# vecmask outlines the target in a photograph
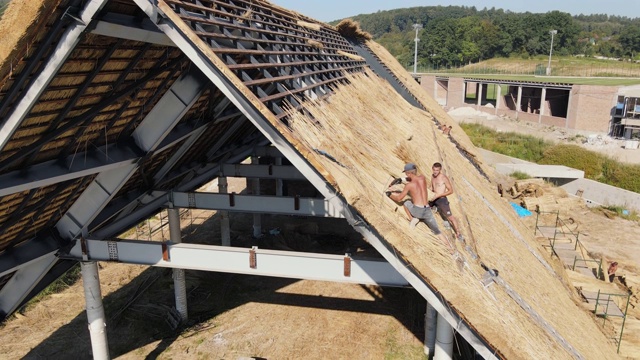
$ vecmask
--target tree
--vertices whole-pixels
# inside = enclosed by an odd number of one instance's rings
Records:
[[[618,38],[618,42],[620,45],[622,54],[627,55],[632,57],[636,55],[640,52],[640,26],[634,25],[629,25],[622,29]]]

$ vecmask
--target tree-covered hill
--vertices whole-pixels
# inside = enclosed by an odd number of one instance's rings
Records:
[[[610,57],[639,58],[640,48],[640,19],[600,14],[573,16],[567,13],[556,11],[545,13],[516,13],[495,8],[478,10],[474,7],[446,6],[430,6],[398,9],[354,16],[353,19],[360,22],[362,29],[372,34],[375,40],[383,45],[403,63],[411,63],[413,59],[415,32],[412,25],[416,23],[425,26],[419,33],[420,41],[418,47],[420,65],[448,66],[473,62],[496,57],[518,56],[525,57],[548,54],[551,40],[550,30],[557,30],[554,40],[554,53],[561,55],[572,55],[583,54],[587,56],[600,55]]]

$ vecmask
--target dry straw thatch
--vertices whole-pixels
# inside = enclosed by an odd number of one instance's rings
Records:
[[[364,60],[361,56],[349,53],[341,50],[337,50],[336,53],[340,55],[344,56],[357,61],[364,61]]]
[[[450,305],[507,358],[572,358],[572,354],[564,349],[560,342],[541,322],[546,322],[586,358],[616,358],[615,352],[603,334],[587,313],[577,307],[573,296],[563,278],[547,264],[548,258],[506,202],[500,199],[493,187],[447,137],[438,132],[431,115],[408,104],[388,84],[372,73],[349,77],[349,84],[339,87],[328,101],[315,100],[305,108],[310,113],[291,112],[291,132],[287,135],[296,138],[298,148],[314,163],[319,163],[330,173],[342,195],[393,248],[398,256],[411,264],[424,279],[447,299]],[[412,231],[401,207],[382,194],[391,177],[400,175],[406,161],[416,162],[420,172],[428,172],[433,162],[443,162],[445,171],[454,184],[455,194],[450,199],[453,213],[457,216],[469,243],[474,244],[482,260],[500,271],[500,276],[543,320],[538,320],[520,306],[507,291],[495,284],[485,289],[479,280],[485,271],[467,254],[469,267],[461,271],[443,244],[422,224]],[[338,163],[311,150],[318,149],[331,155]],[[458,242],[459,252],[466,254]]]
[[[306,21],[298,20],[297,23],[300,26],[308,28],[316,31],[320,31],[321,29],[321,25],[317,23],[308,22]]]
[[[29,47],[25,45],[35,43],[34,35],[47,23],[40,21],[43,13],[53,11],[59,4],[62,0],[35,1],[16,0],[12,0],[9,4],[2,16],[0,23],[0,32],[2,39],[0,43],[0,89],[4,81],[21,63],[23,58],[28,56],[27,51]],[[10,66],[5,65],[10,62]]]
[[[351,19],[344,19],[336,26],[336,30],[344,37],[350,39],[367,40],[371,40],[372,36],[368,32],[364,31],[360,28],[360,24],[358,22]]]

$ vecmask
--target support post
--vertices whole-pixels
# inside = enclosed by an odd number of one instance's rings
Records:
[[[253,236],[257,238],[262,235],[261,224],[261,214],[253,214]],[[253,195],[260,195],[260,182],[259,178],[252,179],[252,189]],[[251,164],[259,164],[259,158],[256,156],[251,156]]]
[[[230,246],[230,230],[229,211],[219,211],[220,218],[221,234],[221,246]],[[228,182],[227,177],[221,176],[218,180],[219,193],[228,193]]]
[[[477,99],[477,106],[479,109],[482,105],[483,90],[484,84],[480,83],[477,83],[477,89],[476,93]]]
[[[276,196],[283,196],[283,180],[279,178],[276,181]],[[275,161],[275,165],[277,166],[281,166],[282,164],[282,158],[280,157],[276,157]]]
[[[503,98],[502,99],[501,88],[501,84],[495,84],[496,88],[496,98],[495,115],[497,115],[499,114],[499,110],[502,106]]]
[[[434,354],[436,337],[437,321],[437,317],[438,315],[435,309],[431,304],[427,303],[426,305],[425,322],[425,333],[424,348],[424,352],[428,359],[432,358]]]
[[[539,123],[541,123],[542,118],[545,114],[546,92],[546,87],[543,87],[542,90],[540,103],[539,116]]]
[[[518,116],[521,111],[522,92],[522,86],[518,86],[517,100],[516,109],[516,119],[518,119]]]
[[[173,275],[175,294],[176,310],[180,315],[182,323],[188,321],[188,314],[186,290],[185,271],[184,269],[173,269]],[[168,211],[170,238],[172,243],[181,243],[181,230],[179,210],[178,208],[169,208]]]
[[[106,322],[100,286],[97,262],[91,261],[89,262],[81,262],[81,268],[86,305],[87,318],[90,335],[93,357],[94,360],[110,359],[106,328]]]
[[[437,320],[437,325],[435,347],[433,360],[451,360],[453,351],[453,330],[451,326],[442,315],[438,313]]]

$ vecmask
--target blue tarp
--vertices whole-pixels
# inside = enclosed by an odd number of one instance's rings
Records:
[[[524,208],[513,202],[510,202],[511,205],[514,209],[518,215],[520,217],[524,217],[532,215],[532,213],[528,210]]]

